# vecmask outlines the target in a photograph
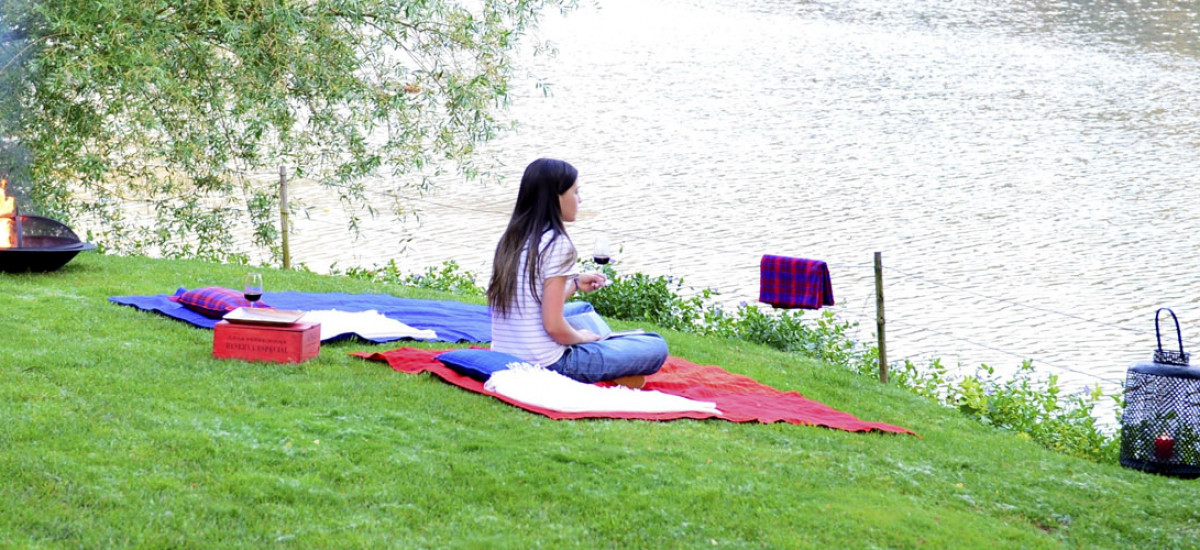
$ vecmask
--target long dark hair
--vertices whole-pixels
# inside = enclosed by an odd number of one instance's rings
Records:
[[[531,162],[524,171],[516,203],[508,225],[497,246],[494,258],[492,278],[487,291],[489,306],[505,317],[515,305],[521,250],[528,249],[525,266],[530,293],[540,303],[541,291],[536,287],[542,270],[540,252],[542,234],[549,229],[554,229],[550,243],[559,238],[567,238],[560,205],[560,195],[566,192],[575,184],[578,174],[577,170],[565,161],[542,158]]]

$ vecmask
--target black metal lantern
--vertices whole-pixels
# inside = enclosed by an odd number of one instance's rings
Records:
[[[1120,461],[1123,466],[1166,475],[1193,478],[1200,476],[1200,370],[1189,368],[1189,354],[1183,351],[1183,341],[1177,317],[1170,309],[1161,308],[1156,312],[1155,323],[1158,346],[1152,362],[1141,362],[1129,368],[1125,386],[1125,409],[1122,418],[1122,435]],[[1163,350],[1158,315],[1167,310],[1175,321],[1179,352]]]

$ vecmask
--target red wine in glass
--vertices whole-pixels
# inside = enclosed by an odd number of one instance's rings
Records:
[[[263,291],[262,275],[259,273],[248,273],[245,278],[244,287],[244,296],[253,308],[259,299],[260,301]]]
[[[610,263],[609,244],[607,238],[603,236],[599,236],[596,240],[593,253],[593,259],[598,264],[604,265]]]

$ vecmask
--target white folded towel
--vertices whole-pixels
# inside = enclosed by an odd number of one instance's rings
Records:
[[[327,340],[348,333],[353,333],[368,339],[401,338],[410,338],[420,340],[432,340],[438,337],[433,330],[417,329],[397,320],[386,317],[375,310],[352,312],[336,310],[316,310],[305,312],[300,322],[321,323],[321,340]]]
[[[657,391],[638,390],[622,386],[601,387],[573,380],[559,373],[524,363],[514,363],[510,368],[493,373],[485,384],[485,389],[530,405],[561,412],[609,412],[614,413],[699,412],[721,414],[714,403],[698,401]]]

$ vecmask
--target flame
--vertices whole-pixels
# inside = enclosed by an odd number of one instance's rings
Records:
[[[0,248],[14,248],[17,246],[16,219],[16,210],[15,197],[8,196],[7,192],[8,180],[0,177]]]

